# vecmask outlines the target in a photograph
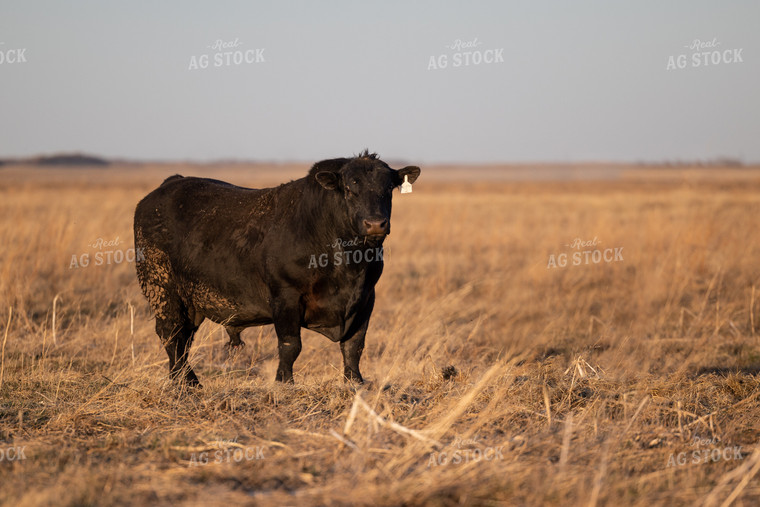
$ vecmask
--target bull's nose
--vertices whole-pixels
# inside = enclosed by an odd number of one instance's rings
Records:
[[[374,220],[368,220],[364,219],[363,223],[365,227],[366,235],[386,235],[388,232],[388,219]]]

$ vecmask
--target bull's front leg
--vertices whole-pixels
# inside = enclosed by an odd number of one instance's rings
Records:
[[[344,365],[344,376],[347,381],[355,381],[362,384],[364,381],[359,369],[359,364],[364,347],[366,334],[374,303],[374,290],[367,305],[358,317],[359,321],[356,326],[353,326],[340,342]]]
[[[278,347],[279,363],[275,380],[287,383],[293,383],[293,365],[301,351],[302,347],[300,331],[300,311],[298,306],[289,306],[283,305],[273,309],[273,317],[275,329],[278,339]]]

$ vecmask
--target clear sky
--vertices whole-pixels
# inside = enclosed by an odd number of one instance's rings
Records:
[[[0,10],[0,158],[78,151],[113,157],[159,160],[257,159],[309,161],[356,153],[366,146],[385,158],[427,162],[628,161],[730,157],[760,163],[760,1],[575,0],[477,1],[125,1],[121,2],[2,0]],[[692,50],[695,39],[714,46]],[[214,49],[217,40],[234,47]],[[204,70],[201,54],[210,59]],[[712,62],[716,50],[720,63]]]

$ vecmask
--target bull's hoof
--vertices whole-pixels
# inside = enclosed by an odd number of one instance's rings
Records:
[[[346,372],[343,377],[345,382],[348,383],[355,383],[360,385],[365,383],[365,382],[361,375],[357,373],[352,373]]]
[[[185,386],[189,388],[197,389],[203,387],[199,380],[195,373],[191,370],[185,372],[183,377],[183,371],[179,370],[170,372],[170,378],[175,381],[180,383]]]

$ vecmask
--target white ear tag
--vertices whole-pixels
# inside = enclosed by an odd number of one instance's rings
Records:
[[[404,175],[404,181],[401,185],[401,188],[400,193],[404,194],[405,193],[412,193],[412,184],[408,182],[408,175]]]

